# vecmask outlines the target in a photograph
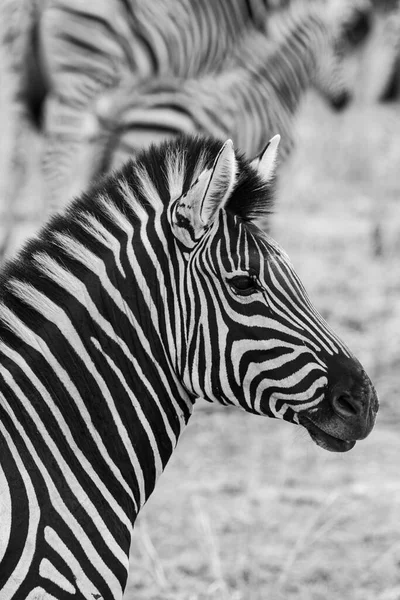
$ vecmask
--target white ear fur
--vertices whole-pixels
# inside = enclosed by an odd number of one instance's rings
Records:
[[[265,183],[269,182],[273,178],[276,169],[278,148],[281,137],[279,134],[272,137],[262,152],[255,158],[251,161],[251,165],[258,173],[261,176]]]
[[[223,208],[231,193],[235,183],[237,164],[232,141],[228,139],[223,145],[217,156],[211,169],[204,170],[185,195],[178,199],[171,217],[171,224],[175,235],[189,248],[194,246],[204,233],[206,228],[210,225],[219,209]]]
[[[223,207],[228,199],[234,185],[236,176],[236,160],[232,140],[228,139],[223,145],[214,162],[211,172],[204,172],[200,175],[198,184],[202,176],[207,177],[208,181],[199,205],[199,216],[204,225],[208,225],[217,210]]]

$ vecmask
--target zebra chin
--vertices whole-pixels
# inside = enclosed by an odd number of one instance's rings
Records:
[[[356,440],[351,440],[341,439],[340,437],[336,437],[328,433],[314,423],[308,418],[304,416],[299,418],[299,422],[306,428],[312,440],[319,446],[326,450],[333,452],[346,452],[352,449],[356,445]]]

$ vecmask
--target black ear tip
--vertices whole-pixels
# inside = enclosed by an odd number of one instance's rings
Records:
[[[370,32],[372,27],[372,17],[370,9],[361,10],[360,8],[356,17],[353,22],[349,24],[345,32],[345,37],[350,44],[355,47],[362,43],[366,38]]]
[[[262,149],[261,155],[265,153],[265,152],[269,147],[271,144],[271,140],[269,140],[263,150]]]
[[[333,109],[337,111],[340,111],[347,107],[350,102],[351,102],[352,96],[349,92],[345,91],[343,93],[333,99],[332,99],[330,103]]]

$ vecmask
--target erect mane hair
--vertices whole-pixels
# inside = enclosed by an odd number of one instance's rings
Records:
[[[167,166],[179,161],[181,165],[177,170],[177,178],[181,180],[176,183],[176,189],[181,189],[180,194],[185,194],[203,170],[211,168],[222,146],[222,141],[211,137],[199,136],[181,136],[172,141],[167,141],[158,146],[152,146],[137,156],[136,163],[146,169],[162,200],[165,204],[171,200],[168,178],[165,170]],[[241,152],[235,151],[238,166],[237,171],[237,179],[233,190],[224,208],[228,211],[246,221],[250,221],[267,216],[272,212],[274,201],[274,181],[265,183]],[[128,167],[129,163],[122,171]]]
[[[54,234],[58,232],[68,235],[84,245],[92,252],[99,255],[104,247],[101,242],[89,236],[84,226],[85,216],[94,217],[97,222],[111,233],[120,234],[120,230],[112,215],[115,209],[132,223],[137,222],[144,210],[148,213],[166,206],[173,199],[186,192],[204,169],[211,168],[223,142],[212,138],[185,136],[150,148],[138,155],[135,161],[130,160],[118,171],[101,179],[79,198],[70,203],[65,212],[52,218],[34,239],[27,243],[15,259],[7,263],[0,273],[0,301],[5,301],[7,296],[7,283],[12,277],[37,284],[41,276],[33,257],[39,253],[45,253],[71,268],[80,269],[79,262],[69,265],[73,260],[61,252],[55,241]],[[273,196],[271,183],[266,184],[242,154],[237,153],[238,173],[236,185],[224,209],[248,222],[265,216],[272,211]]]

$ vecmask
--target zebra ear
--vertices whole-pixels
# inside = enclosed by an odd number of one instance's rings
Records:
[[[266,183],[271,181],[275,174],[277,161],[277,152],[281,137],[279,134],[272,137],[262,152],[255,158],[251,161],[251,165],[258,173],[264,181]]]
[[[186,193],[179,198],[173,208],[171,219],[171,223],[175,236],[190,248],[194,246],[214,220],[219,209],[224,207],[232,191],[235,181],[237,164],[232,141],[228,139],[223,145],[217,156],[211,169],[204,170]]]
[[[198,182],[201,186],[201,179],[204,178],[205,186],[204,191],[199,208],[200,219],[206,226],[210,224],[218,209],[223,208],[229,197],[235,182],[237,165],[232,140],[229,139],[224,143],[215,160],[211,172],[204,171],[200,176]],[[196,183],[192,187],[194,190]]]

